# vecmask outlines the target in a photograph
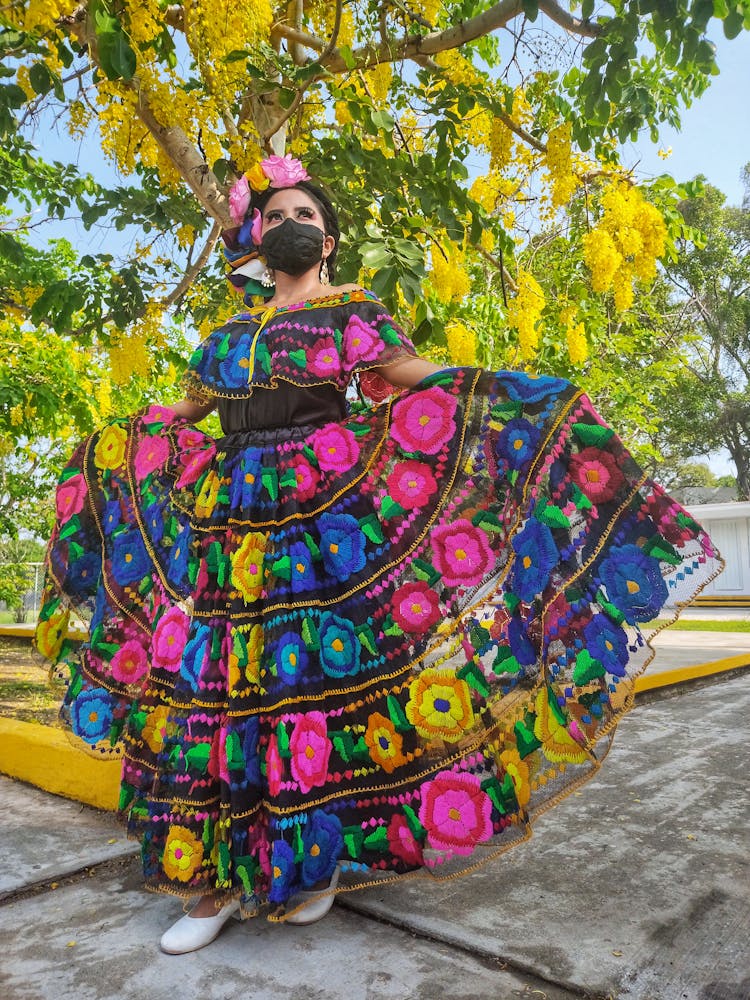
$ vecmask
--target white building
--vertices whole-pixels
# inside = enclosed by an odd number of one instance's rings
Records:
[[[750,502],[734,502],[699,504],[690,504],[685,509],[704,527],[724,559],[726,567],[723,573],[709,583],[700,596],[707,603],[711,600],[717,603],[725,601],[732,604],[750,604]]]

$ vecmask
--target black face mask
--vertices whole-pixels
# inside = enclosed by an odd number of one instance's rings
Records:
[[[323,231],[315,226],[298,222],[288,217],[279,225],[266,232],[261,243],[260,250],[266,261],[269,268],[281,271],[293,277],[297,277],[309,270],[322,260],[324,235]]]

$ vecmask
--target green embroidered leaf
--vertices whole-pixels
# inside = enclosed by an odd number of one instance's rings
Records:
[[[118,803],[118,811],[123,812],[126,810],[135,797],[135,789],[132,785],[122,782],[120,788]]]
[[[508,422],[509,420],[520,416],[523,408],[521,401],[514,401],[509,400],[495,404],[490,411],[490,416],[495,419],[504,423]]]
[[[500,645],[498,648],[496,656],[492,666],[493,672],[497,674],[505,673],[514,674],[520,672],[521,666],[509,647]]]
[[[381,501],[380,515],[385,520],[405,514],[405,509],[397,502],[393,498],[386,494]]]
[[[370,760],[370,753],[366,742],[364,736],[361,736],[354,745],[352,753],[354,757],[360,760]]]
[[[281,721],[277,724],[276,731],[277,741],[279,753],[282,758],[291,758],[290,742],[285,723]]]
[[[318,651],[320,647],[319,633],[314,622],[311,618],[306,617],[302,620],[301,633],[303,640],[308,651]]]
[[[386,635],[397,636],[402,636],[404,633],[400,626],[395,622],[390,612],[385,619],[382,626],[383,633]]]
[[[516,744],[519,752],[519,756],[523,759],[535,750],[541,747],[541,743],[534,734],[533,727],[533,721],[530,727],[527,722],[519,722],[514,727],[514,731],[516,738]],[[531,715],[526,717],[535,720],[535,716]]]
[[[520,598],[511,592],[506,592],[503,597],[505,603],[510,612],[513,613],[516,609],[520,602]]]
[[[339,328],[335,328],[333,334],[334,340],[336,347],[337,351],[341,356],[343,349],[343,337],[342,332]]]
[[[230,877],[231,865],[231,859],[229,845],[222,841],[219,845],[217,871],[217,886],[222,887],[231,887]]]
[[[489,632],[484,626],[476,625],[471,625],[469,632],[469,637],[472,645],[477,653],[482,653],[491,644],[492,640]]]
[[[267,375],[271,375],[271,356],[267,346],[265,343],[258,343],[256,346],[256,360],[260,363],[262,371]]]
[[[402,808],[408,826],[416,841],[424,841],[426,835],[426,831],[413,808],[407,804],[403,804]]]
[[[401,705],[396,696],[391,694],[387,698],[387,707],[390,720],[398,733],[404,733],[412,731],[414,728],[408,720]]]
[[[590,446],[603,447],[612,437],[614,433],[612,429],[599,424],[574,423],[572,426],[573,433],[580,443],[587,447]]]
[[[441,579],[441,574],[437,571],[435,567],[423,560],[419,559],[415,559],[412,563],[412,569],[417,578],[427,582],[432,586]]]
[[[211,748],[209,744],[201,743],[190,747],[185,753],[185,760],[189,770],[195,770],[204,775],[207,771]]]
[[[245,761],[239,736],[236,731],[230,731],[227,736],[225,747],[226,745],[227,766],[230,771],[237,770],[245,770]]]
[[[304,843],[302,837],[301,825],[297,824],[295,828],[294,845],[295,852],[294,854],[295,862],[301,862],[304,858]]]
[[[328,733],[334,748],[345,763],[350,763],[354,754],[354,740],[350,731],[340,731],[342,732]]]
[[[304,536],[306,544],[312,556],[313,561],[318,561],[322,558],[319,547],[317,545],[311,534],[305,532]]]
[[[359,521],[359,526],[367,538],[376,545],[382,544],[385,540],[381,525],[376,514],[371,514]]]
[[[386,826],[378,826],[370,835],[365,838],[364,845],[367,849],[383,852],[387,852],[389,849],[387,830]]]
[[[60,531],[59,538],[62,540],[66,539],[80,531],[80,521],[78,515],[76,514],[68,521]]]
[[[668,540],[657,534],[648,539],[643,547],[643,552],[663,562],[666,562],[672,565],[680,565],[682,560],[674,548]]]
[[[365,624],[356,628],[355,632],[361,643],[373,656],[377,655],[377,648],[372,630],[369,625]]]
[[[261,475],[262,484],[272,499],[275,500],[278,498],[278,473],[274,468],[262,468]]]
[[[288,352],[289,357],[298,367],[302,369],[306,368],[308,359],[305,350],[301,348],[299,349]]]
[[[599,660],[591,656],[587,649],[583,649],[576,655],[576,664],[572,676],[574,684],[579,685],[583,685],[594,679],[605,675],[605,669]]]
[[[308,460],[315,468],[319,468],[317,457],[313,449],[307,444],[302,450],[303,453]]]
[[[360,826],[343,827],[343,832],[344,842],[351,859],[357,859],[360,857],[362,848],[364,841],[364,832]]]
[[[597,595],[597,601],[610,618],[617,624],[622,624],[625,620],[625,615],[614,605],[605,598],[602,591],[600,590]]]
[[[396,330],[390,324],[386,323],[381,326],[379,333],[384,343],[396,346],[400,346],[402,342]]]
[[[488,532],[492,532],[503,531],[504,529],[496,514],[490,511],[478,511],[471,519],[474,526],[479,527]]]
[[[219,360],[225,360],[228,354],[231,341],[231,333],[226,333],[221,340],[215,354],[215,358]]]
[[[536,509],[534,516],[540,522],[552,528],[569,528],[571,523],[569,519],[560,508],[553,504],[549,503],[545,507]]]
[[[272,571],[275,575],[289,581],[291,578],[291,558],[287,555],[274,562],[271,567]]]
[[[571,488],[571,497],[575,505],[578,510],[588,510],[592,508],[592,503],[579,488],[579,487],[572,483]]]
[[[457,671],[456,676],[465,681],[469,687],[478,692],[481,697],[486,697],[490,691],[490,687],[486,679],[477,664],[472,661]]]

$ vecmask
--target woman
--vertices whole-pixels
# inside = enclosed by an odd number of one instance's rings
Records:
[[[703,530],[643,474],[580,392],[561,379],[463,368],[442,370],[421,358],[375,296],[352,285],[330,286],[338,240],[336,212],[297,161],[272,156],[234,189],[231,202],[241,229],[228,240],[237,273],[252,274],[258,245],[274,276],[273,292],[265,306],[242,313],[207,338],[190,360],[185,401],[112,422],[80,446],[61,478],[57,499],[59,522],[49,547],[47,592],[38,632],[39,648],[71,672],[63,715],[86,747],[124,756],[121,806],[132,834],[141,838],[146,887],[199,900],[162,938],[163,950],[179,954],[208,944],[235,910],[299,924],[327,913],[343,871],[350,889],[422,870],[440,879],[469,870],[529,836],[530,820],[596,771],[651,653],[638,628],[667,604],[679,608],[706,582],[708,559],[716,556]],[[375,372],[403,391],[379,405],[348,411],[345,392],[353,381],[367,382]],[[69,607],[91,616],[91,639],[75,654],[64,637]],[[214,441],[190,425],[217,408],[225,436]]]

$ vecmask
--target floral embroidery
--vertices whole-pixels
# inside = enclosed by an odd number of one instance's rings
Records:
[[[474,847],[490,838],[493,831],[491,818],[492,804],[488,796],[481,791],[479,779],[474,774],[443,771],[423,786],[419,817],[427,831],[427,841],[431,848],[451,854],[463,855],[470,854]]]
[[[415,727],[420,735],[428,739],[441,738],[447,742],[457,742],[473,724],[474,720],[468,685],[451,671],[427,668],[410,684],[410,698],[405,709],[407,718]]]
[[[437,491],[437,483],[431,469],[426,463],[413,460],[397,462],[387,479],[387,486],[395,501],[406,508],[424,506]]]
[[[406,632],[417,634],[421,634],[429,630],[440,618],[439,599],[437,593],[433,590],[422,580],[402,585],[393,595],[393,617],[400,627]]]
[[[266,543],[266,535],[259,532],[249,532],[244,538],[241,545],[233,554],[231,560],[231,579],[233,584],[237,589],[245,602],[249,604],[258,600],[262,594],[264,582],[264,563]]]
[[[203,859],[203,844],[192,833],[189,829],[183,826],[176,825],[171,827],[166,840],[163,861],[165,871],[168,876],[181,882],[189,882],[200,867]]]
[[[173,673],[179,670],[190,623],[189,618],[177,607],[172,607],[165,612],[159,621],[154,632],[152,648],[152,663],[155,668],[166,670]]]
[[[355,463],[359,455],[359,449],[354,433],[347,428],[333,424],[329,424],[314,433],[311,444],[320,468],[325,471],[341,474],[349,470]]]
[[[402,753],[403,739],[396,731],[392,721],[379,713],[374,713],[370,716],[365,736],[365,741],[369,749],[372,760],[382,768],[385,772],[390,774],[398,767],[405,763],[406,759]]]
[[[433,531],[431,538],[436,566],[448,586],[473,586],[479,584],[493,565],[494,557],[486,534],[466,519],[461,518],[453,522],[441,525]]]
[[[393,420],[392,435],[399,445],[407,452],[420,452],[427,455],[436,455],[455,431],[454,417],[456,409],[455,399],[437,387],[432,387],[400,399],[393,407]]]
[[[84,478],[81,474],[77,474],[59,484],[56,491],[56,510],[57,516],[61,523],[65,523],[74,515],[80,512],[83,508],[86,495],[86,486]]]
[[[314,787],[321,787],[326,783],[328,764],[332,749],[331,743],[328,739],[325,715],[320,712],[310,712],[301,716],[295,725],[290,741],[292,775],[299,784],[300,790],[306,794]]]

